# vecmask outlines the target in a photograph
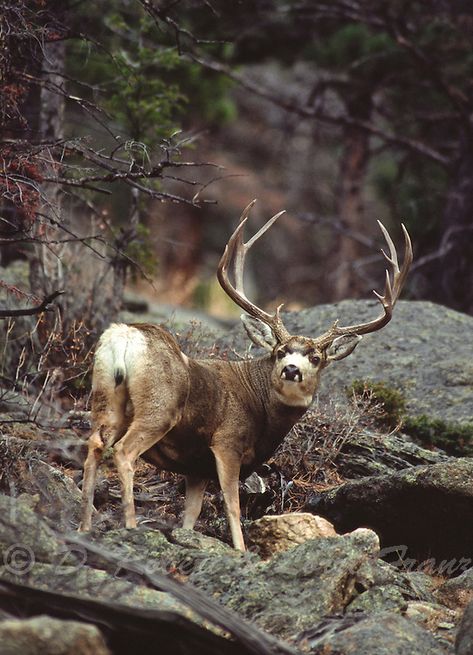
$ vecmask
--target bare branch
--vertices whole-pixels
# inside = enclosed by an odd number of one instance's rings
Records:
[[[381,139],[388,144],[402,147],[422,155],[445,166],[450,166],[450,159],[424,143],[407,137],[391,133],[376,126],[371,122],[353,118],[344,114],[332,115],[324,112],[318,107],[314,108],[298,104],[281,97],[278,92],[255,82],[246,76],[236,72],[229,66],[209,57],[208,55],[204,56],[193,53],[186,53],[192,60],[208,69],[225,75],[245,89],[287,111],[307,119],[316,119],[324,123],[332,125],[355,127]]]
[[[18,309],[0,309],[0,318],[7,318],[21,316],[29,316],[39,314],[45,311],[52,311],[55,307],[52,303],[57,297],[65,292],[62,290],[57,290],[45,297],[41,303],[35,307]]]

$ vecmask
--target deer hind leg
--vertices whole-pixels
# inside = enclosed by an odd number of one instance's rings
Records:
[[[147,451],[168,433],[177,422],[178,417],[172,417],[151,425],[149,420],[135,420],[123,436],[114,447],[114,459],[120,483],[123,509],[126,528],[136,528],[136,520],[133,489],[133,483],[136,461],[140,455]]]
[[[103,391],[94,391],[92,403],[92,418],[93,430],[88,442],[88,453],[84,465],[84,470],[82,486],[81,515],[81,520],[79,531],[91,531],[92,524],[93,502],[98,468],[102,458],[104,449],[119,439],[126,430],[125,415],[126,397],[124,388],[117,388],[110,395]]]
[[[81,522],[79,527],[79,531],[87,531],[91,530],[93,506],[95,484],[98,466],[102,457],[104,446],[101,436],[98,432],[93,432],[88,441],[88,454],[84,464],[84,471],[82,487],[81,512]]]
[[[239,484],[239,478],[241,463],[241,459],[240,455],[225,448],[220,448],[213,446],[211,448],[214,454],[219,482],[222,490],[225,508],[228,519],[232,537],[234,548],[244,551],[245,547],[241,526],[240,519]]]
[[[186,494],[183,527],[187,529],[193,529],[196,521],[201,511],[204,494],[208,480],[199,478],[192,476],[185,476],[186,486]]]

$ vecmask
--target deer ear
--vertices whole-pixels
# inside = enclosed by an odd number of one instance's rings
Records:
[[[336,338],[328,349],[327,352],[327,361],[338,361],[350,355],[354,350],[362,338],[361,336],[354,334],[356,335],[344,335]]]
[[[277,341],[271,329],[265,323],[246,314],[242,314],[241,319],[244,327],[251,341],[256,345],[262,347],[267,350],[273,350],[277,343]]]

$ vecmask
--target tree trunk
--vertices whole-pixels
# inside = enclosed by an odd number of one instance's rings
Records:
[[[448,195],[443,216],[444,227],[441,245],[439,249],[439,258],[433,262],[426,276],[429,284],[426,296],[432,300],[441,303],[458,310],[473,314],[473,135],[465,130],[462,136],[460,154]]]
[[[344,131],[343,139],[344,147],[340,165],[339,181],[337,190],[336,213],[343,230],[338,237],[331,255],[333,259],[332,271],[335,278],[332,287],[332,300],[340,300],[347,297],[357,297],[363,287],[358,276],[353,274],[353,264],[361,257],[360,244],[349,233],[363,233],[364,229],[363,222],[364,218],[363,189],[369,158],[369,135],[357,127],[347,126]],[[348,100],[346,104],[348,115],[361,120],[368,120],[371,112],[371,94],[361,93]]]
[[[32,292],[40,297],[64,286],[64,277],[61,257],[62,253],[62,246],[49,243],[59,235],[58,226],[61,222],[61,192],[58,186],[53,183],[45,183],[42,190],[42,218],[36,222],[35,235],[40,242],[36,245],[33,257],[30,262],[30,283]],[[43,56],[42,77],[44,84],[41,89],[40,100],[39,133],[41,141],[51,143],[63,138],[64,130],[64,111],[65,107],[64,98],[60,91],[64,82],[63,76],[65,64],[65,44],[63,40],[44,44],[43,49]],[[49,160],[45,165],[44,175],[52,178],[59,167],[52,148],[47,156]]]

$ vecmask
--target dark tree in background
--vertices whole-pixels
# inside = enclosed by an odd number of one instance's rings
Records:
[[[366,252],[361,236],[366,232],[365,196],[368,190],[388,205],[394,221],[404,220],[415,237],[417,261],[412,293],[469,312],[473,311],[473,293],[471,236],[472,224],[472,125],[473,9],[469,2],[382,0],[283,3],[244,1],[237,3],[214,2],[206,23],[202,18],[204,8],[190,10],[188,21],[196,26],[190,39],[180,5],[174,9],[172,26],[182,35],[182,48],[209,69],[226,73],[243,88],[305,121],[331,127],[339,144],[333,152],[339,163],[338,180],[329,218],[339,235],[332,249],[332,268],[342,265],[331,291],[334,299],[360,292],[364,285],[345,264]],[[301,78],[300,65],[304,62],[304,92],[265,83],[254,76],[255,65],[274,63]],[[196,38],[210,35],[224,37],[233,43],[232,49],[219,58]],[[162,19],[152,2],[141,2],[160,22],[171,24],[169,15]]]

